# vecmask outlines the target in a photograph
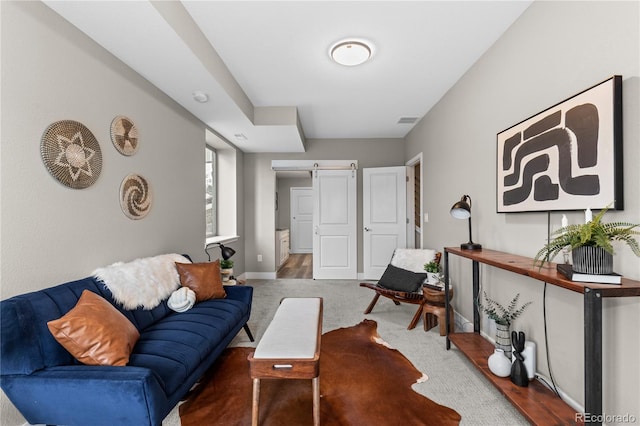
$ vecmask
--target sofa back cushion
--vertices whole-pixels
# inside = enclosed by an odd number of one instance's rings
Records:
[[[89,290],[103,297],[124,315],[140,331],[168,315],[171,311],[165,301],[152,310],[137,309],[132,311],[124,310],[113,301],[110,291],[102,283],[91,276],[83,279],[11,298],[0,302],[0,311],[2,315],[0,327],[0,338],[1,344],[0,361],[3,374],[27,374],[46,367],[78,363],[69,352],[54,339],[47,326],[47,322],[60,318],[75,306],[84,290]]]

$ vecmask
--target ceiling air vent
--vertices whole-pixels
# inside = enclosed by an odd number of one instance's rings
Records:
[[[397,124],[414,124],[418,119],[418,117],[402,117],[398,120]]]

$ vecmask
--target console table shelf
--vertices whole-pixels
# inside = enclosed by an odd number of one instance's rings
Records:
[[[622,284],[603,284],[575,282],[567,279],[557,271],[555,263],[545,263],[541,268],[535,265],[532,258],[525,257],[487,249],[475,250],[468,250],[457,247],[449,247],[444,249],[445,289],[445,301],[447,312],[450,308],[448,301],[449,283],[449,253],[472,260],[473,284],[473,300],[477,300],[479,295],[479,263],[485,264],[508,271],[575,292],[583,295],[584,307],[585,412],[590,414],[590,418],[602,418],[602,298],[607,297],[629,297],[640,296],[640,281],[622,278]],[[480,336],[480,318],[478,307],[473,303],[474,333],[447,333],[446,348],[453,342],[490,381],[499,388],[516,407],[534,424],[550,424],[542,419],[534,421],[536,411],[564,412],[565,408],[550,402],[551,398],[542,396],[532,389],[545,388],[540,384],[529,388],[532,398],[525,398],[529,403],[522,405],[504,391],[506,385],[503,380],[492,375],[488,370],[486,364],[493,347]],[[446,330],[450,331],[449,316],[446,315]],[[561,404],[566,405],[558,398],[554,396]],[[516,391],[508,390],[512,395]],[[573,418],[571,424],[577,424]],[[588,424],[602,424],[592,422]]]
[[[451,341],[469,360],[504,396],[528,421],[535,425],[571,425],[582,424],[582,422],[576,422],[576,411],[564,402],[553,392],[536,380],[530,382],[528,387],[521,387],[516,385],[508,378],[502,378],[494,375],[488,368],[488,357],[493,353],[494,345],[476,333],[454,333],[449,335]]]

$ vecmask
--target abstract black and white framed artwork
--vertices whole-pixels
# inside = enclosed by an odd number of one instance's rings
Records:
[[[614,76],[497,134],[497,212],[563,211],[570,210],[599,209],[611,205],[612,209],[623,210],[622,171],[622,76]]]

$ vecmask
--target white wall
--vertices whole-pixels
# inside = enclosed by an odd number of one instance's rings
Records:
[[[2,2],[1,6],[1,26],[2,94],[0,162],[1,194],[0,299],[88,276],[95,268],[115,262],[167,252],[189,253],[198,261],[207,260],[204,251],[204,125],[146,81],[77,30],[40,2]],[[99,142],[103,157],[102,173],[94,186],[81,190],[69,189],[58,182],[48,173],[40,157],[40,142],[43,131],[49,124],[62,119],[78,120],[89,128]],[[122,213],[119,203],[119,185],[128,173],[139,173],[149,180],[153,194],[153,204],[147,217],[133,222]],[[139,151],[133,156],[127,158],[117,152],[110,140],[110,123],[116,115],[126,115],[134,121],[140,133]],[[24,420],[3,394],[0,400],[0,417],[4,426],[24,424]],[[238,166],[242,170],[242,156],[238,156]]]
[[[543,246],[547,233],[547,215],[543,213],[496,214],[496,134],[501,131],[615,74],[623,75],[624,157],[625,211],[606,213],[609,219],[640,223],[640,173],[637,166],[640,162],[640,41],[639,2],[539,2],[534,3],[505,34],[440,101],[407,137],[405,159],[424,151],[424,211],[429,214],[429,222],[424,224],[425,246],[434,247],[456,246],[468,240],[467,224],[449,217],[449,208],[463,194],[470,194],[473,200],[474,240],[485,247],[531,257]],[[609,414],[631,414],[640,420],[640,330],[640,298],[604,300],[603,346],[604,370],[604,411]],[[547,307],[551,364],[557,385],[580,403],[584,405],[583,300],[581,295],[550,286],[547,291]],[[538,346],[538,371],[548,376],[544,339],[542,283],[484,266],[481,270],[483,288],[493,297],[505,303],[520,291],[522,301],[533,300],[533,304],[515,324],[515,329],[524,331]],[[451,263],[456,291],[454,306],[467,318],[472,318],[471,262],[452,257]],[[632,279],[640,280],[640,260],[625,246],[618,246],[614,269]],[[571,224],[585,219],[582,212],[567,213]],[[551,220],[555,228],[560,227],[561,213],[552,213]]]

